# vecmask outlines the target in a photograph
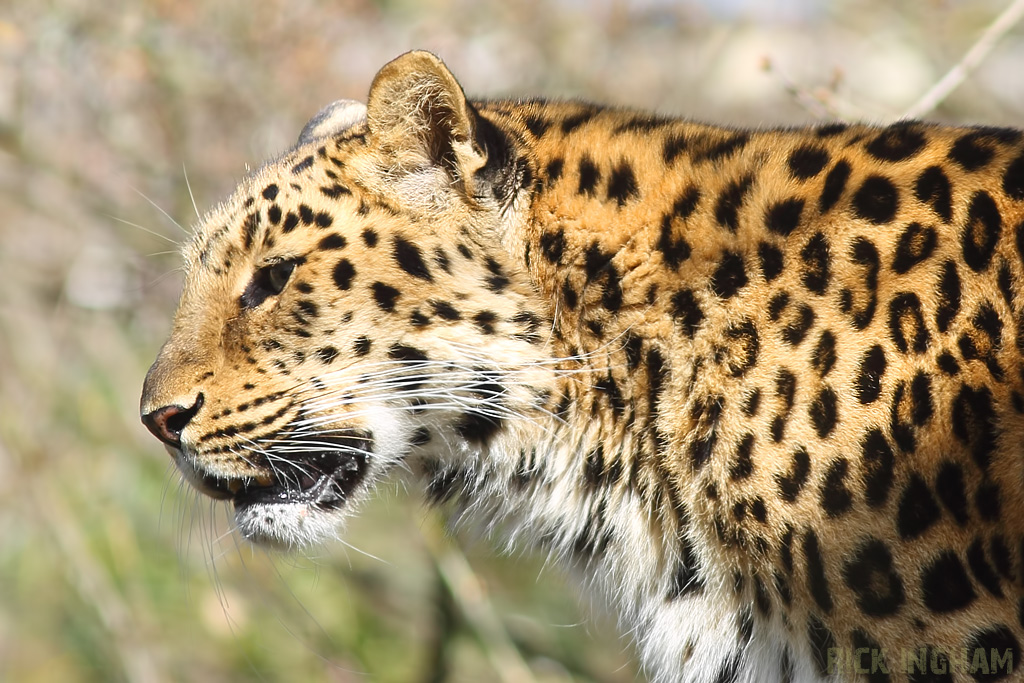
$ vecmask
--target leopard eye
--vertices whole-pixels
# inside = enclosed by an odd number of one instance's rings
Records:
[[[286,286],[299,261],[292,259],[269,264],[257,270],[241,296],[240,303],[243,308],[254,308],[260,304],[269,297],[280,294]]]
[[[266,271],[265,275],[267,287],[273,294],[278,294],[284,289],[294,270],[296,264],[292,261],[284,261],[262,269]]]

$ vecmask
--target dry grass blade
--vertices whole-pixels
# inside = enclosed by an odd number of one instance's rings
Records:
[[[987,28],[961,59],[914,104],[903,113],[902,118],[907,119],[921,118],[934,110],[983,62],[1000,39],[1024,18],[1024,0],[1014,0]]]

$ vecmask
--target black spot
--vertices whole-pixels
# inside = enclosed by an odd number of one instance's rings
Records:
[[[738,213],[753,182],[752,176],[744,176],[726,186],[717,199],[715,210],[715,218],[718,223],[734,233],[738,226]]]
[[[837,410],[837,395],[831,387],[824,387],[810,406],[809,415],[819,438],[826,438],[834,429],[838,419]]]
[[[968,211],[968,216],[961,235],[964,260],[970,268],[976,272],[982,272],[988,267],[1002,231],[1001,217],[997,206],[989,194],[981,190],[973,195]]]
[[[361,232],[361,236],[366,246],[372,248],[376,246],[378,242],[378,236],[375,230],[367,228]]]
[[[904,122],[899,122],[889,126],[865,146],[866,151],[873,157],[881,161],[894,162],[901,161],[911,158],[920,152],[926,143],[926,139],[923,133]]]
[[[346,195],[350,195],[351,192],[348,188],[336,183],[329,186],[321,186],[320,189],[321,193],[327,197],[332,199],[336,199],[341,196]]]
[[[811,652],[818,673],[823,679],[830,674],[829,667],[830,660],[829,652],[835,650],[836,646],[835,638],[832,633],[818,617],[812,614],[808,620],[807,634]]]
[[[428,356],[421,350],[415,347],[404,344],[396,343],[391,345],[388,351],[388,357],[393,360],[414,363],[421,363],[428,360]]]
[[[486,286],[489,291],[496,293],[501,293],[510,282],[509,278],[504,274],[502,266],[492,257],[488,256],[485,261],[485,265],[489,273],[486,280]]]
[[[862,358],[855,385],[859,403],[868,404],[878,399],[881,391],[881,380],[886,368],[887,364],[883,348],[879,345],[875,345],[866,352]]]
[[[687,149],[688,141],[684,135],[678,134],[674,134],[667,137],[664,144],[662,152],[664,161],[666,165],[672,165],[676,158],[682,154]]]
[[[820,174],[829,161],[829,155],[827,151],[819,147],[813,146],[801,146],[792,151],[788,160],[788,164],[791,175],[796,179],[805,180],[812,178]]]
[[[344,248],[347,243],[345,237],[337,233],[333,233],[322,238],[318,244],[318,249],[323,250],[335,250]]]
[[[939,499],[952,515],[959,525],[964,526],[968,520],[968,514],[967,501],[963,471],[959,464],[946,461],[937,473],[935,489]]]
[[[299,215],[303,224],[307,226],[312,225],[315,220],[315,214],[310,206],[304,204],[300,204],[299,209]]]
[[[593,108],[589,108],[575,114],[568,116],[562,121],[561,126],[563,134],[567,135],[588,122],[596,116],[598,110]]]
[[[975,505],[981,518],[987,521],[998,521],[1001,513],[1001,503],[1000,490],[997,484],[993,482],[984,482],[979,486],[975,495]]]
[[[786,502],[790,503],[794,502],[806,483],[810,472],[810,458],[808,452],[800,446],[792,455],[792,462],[788,473],[775,475],[781,498]]]
[[[783,256],[781,251],[776,247],[771,244],[764,242],[760,242],[758,249],[758,253],[761,271],[766,281],[770,282],[780,275],[783,269]]]
[[[718,267],[712,277],[711,284],[712,289],[716,296],[727,299],[732,297],[743,287],[747,284],[748,280],[742,256],[732,251],[726,251]]]
[[[704,318],[704,314],[699,305],[692,291],[688,289],[681,289],[671,297],[671,314],[680,325],[687,336],[692,338]]]
[[[585,256],[585,270],[587,281],[589,282],[597,278],[610,264],[611,260],[614,256],[614,252],[606,252],[601,249],[599,243],[595,241],[587,249]]]
[[[836,136],[848,130],[849,124],[841,122],[831,122],[819,126],[814,133],[820,138],[827,138]]]
[[[596,185],[600,180],[601,174],[599,169],[592,159],[588,155],[583,155],[578,165],[579,179],[577,193],[581,195],[585,194],[591,196],[595,196],[596,192]]]
[[[815,315],[812,307],[807,304],[802,304],[796,309],[792,318],[783,328],[781,332],[784,340],[789,344],[793,346],[797,346],[802,343],[813,324],[815,320]]]
[[[1022,654],[1019,642],[1010,629],[1003,624],[997,624],[984,629],[974,632],[965,646],[968,653],[980,652],[984,654],[991,667],[986,675],[983,669],[976,671],[972,671],[972,676],[977,680],[998,680],[1006,678],[1013,678],[1014,668],[1019,668]]]
[[[757,414],[760,403],[761,395],[761,389],[755,389],[746,397],[742,407],[743,414],[748,417],[752,417]]]
[[[333,279],[336,286],[341,290],[349,290],[352,280],[355,274],[355,270],[351,263],[348,259],[341,259],[336,265],[333,271]]]
[[[854,553],[853,557],[845,562],[843,575],[846,583],[856,595],[858,606],[865,615],[873,617],[887,617],[897,613],[905,601],[905,594],[902,580],[893,565],[890,550],[884,542],[875,538],[868,538]]]
[[[854,667],[863,672],[868,683],[889,683],[891,670],[895,665],[877,641],[872,638],[864,631],[858,628],[851,631],[851,639],[854,650],[854,657],[853,661]]]
[[[577,299],[576,290],[572,288],[572,284],[567,277],[565,281],[562,284],[562,299],[565,303],[566,308],[570,310],[576,309]]]
[[[872,427],[867,433],[861,444],[862,461],[861,465],[865,490],[865,497],[870,506],[879,507],[885,503],[893,484],[894,455],[891,447],[881,430]]]
[[[918,200],[929,205],[939,218],[948,224],[952,219],[952,190],[950,181],[941,167],[937,166],[930,166],[923,171],[915,182],[914,194]]]
[[[714,683],[737,683],[738,677],[739,667],[742,661],[741,656],[739,652],[735,652],[723,661],[714,679]]]
[[[318,316],[319,313],[317,305],[312,301],[308,300],[299,300],[296,305],[301,312],[301,313],[310,318],[314,318]]]
[[[864,268],[863,280],[867,293],[867,299],[862,308],[856,310],[853,306],[853,292],[843,289],[841,307],[843,312],[851,314],[854,327],[859,330],[863,330],[869,325],[873,318],[877,304],[877,285],[880,262],[877,250],[873,244],[865,238],[861,237],[855,240],[851,248],[851,258],[854,263]]]
[[[462,316],[458,310],[454,308],[451,303],[441,300],[430,300],[430,304],[434,314],[443,319],[450,321],[456,321],[461,320]]]
[[[923,353],[928,349],[929,335],[925,325],[919,297],[913,292],[903,292],[895,296],[890,303],[889,327],[891,336],[898,350],[905,354],[912,350],[917,354]]]
[[[959,371],[959,365],[953,355],[947,351],[940,353],[936,360],[937,365],[942,372],[949,376],[955,376]]]
[[[1003,594],[997,574],[986,558],[981,539],[975,539],[967,551],[967,557],[968,565],[975,578],[988,592],[997,597],[1002,598]]]
[[[964,609],[974,602],[977,597],[971,582],[962,563],[952,551],[947,550],[942,552],[921,571],[921,585],[924,604],[930,611],[942,614]]]
[[[661,231],[657,247],[662,252],[666,263],[673,269],[677,268],[679,264],[690,256],[691,250],[690,246],[683,236],[674,237],[674,219],[685,220],[695,209],[700,197],[700,191],[692,186],[677,199],[673,206],[672,212],[665,215],[662,220]]]
[[[984,144],[988,137],[978,132],[971,132],[959,138],[952,146],[947,157],[958,164],[967,171],[972,172],[984,167],[991,162],[995,152],[989,144]]]
[[[607,189],[607,199],[616,201],[619,207],[624,206],[626,202],[639,196],[639,192],[633,167],[629,162],[623,160],[612,170]]]
[[[543,136],[546,131],[548,130],[552,123],[551,121],[536,114],[532,114],[525,117],[524,118],[525,125],[532,135],[538,138]]]
[[[776,395],[783,400],[784,406],[787,412],[792,409],[795,400],[796,382],[796,376],[787,369],[783,368],[778,371],[776,378]]]
[[[819,374],[822,377],[826,376],[834,366],[837,359],[836,350],[836,340],[831,331],[825,330],[821,335],[817,344],[812,354],[811,362],[812,366]]]
[[[495,334],[494,324],[497,320],[498,316],[493,311],[485,310],[474,315],[473,318],[474,323],[483,334],[491,335]]]
[[[281,221],[282,215],[282,210],[277,204],[273,204],[268,208],[267,213],[268,219],[272,225],[277,225]]]
[[[725,332],[725,337],[728,341],[728,359],[727,366],[731,377],[741,377],[756,365],[760,347],[759,337],[756,326],[749,318],[730,326]]]
[[[693,156],[694,162],[697,163],[706,161],[711,162],[723,160],[740,150],[746,145],[749,140],[749,135],[746,133],[737,133],[732,137],[712,145],[706,149],[697,151]]]
[[[421,251],[419,247],[400,237],[394,238],[394,257],[400,268],[410,275],[414,277],[428,281],[433,281],[433,278],[423,259]]]
[[[785,310],[789,303],[790,299],[788,292],[782,291],[776,295],[769,301],[768,310],[770,320],[774,322],[778,321],[782,314]]]
[[[335,360],[339,353],[338,349],[332,346],[328,346],[320,348],[315,352],[320,361],[325,364],[330,364]]]
[[[787,525],[784,533],[780,541],[780,545],[779,549],[780,555],[780,560],[785,571],[789,574],[793,574],[794,565],[792,551],[792,546],[794,534],[794,530],[791,526]]]
[[[409,442],[410,447],[418,447],[430,442],[432,437],[430,431],[425,427],[419,427],[413,432]]]
[[[275,184],[270,184],[262,190],[262,195],[266,200],[272,201],[278,196],[279,190],[278,186]]]
[[[993,453],[995,449],[998,436],[996,425],[997,419],[992,403],[991,391],[986,387],[974,389],[964,384],[954,401],[952,411],[953,431],[955,436],[969,447],[976,463],[983,471],[987,471]]]
[[[729,469],[729,478],[735,481],[748,478],[754,472],[754,461],[750,458],[754,450],[754,435],[749,433],[744,435],[736,449],[736,457],[732,465]]]
[[[353,344],[353,350],[356,356],[366,356],[369,352],[372,344],[370,339],[364,335],[357,338]]]
[[[547,179],[547,187],[552,187],[562,175],[564,167],[564,160],[560,157],[552,160],[548,163],[545,169],[545,175]]]
[[[1024,152],[1011,162],[1008,166],[1003,178],[1002,188],[1006,195],[1015,200],[1019,201],[1024,200]]]
[[[456,426],[456,430],[462,438],[474,443],[487,444],[501,429],[503,425],[503,419],[490,414],[485,415],[473,412],[469,412],[463,415],[460,421]]]
[[[290,211],[286,214],[282,229],[284,233],[288,233],[294,230],[297,226],[299,222],[299,216]]]
[[[306,157],[301,161],[292,167],[291,172],[296,175],[311,167],[314,162],[314,157],[311,155]]]
[[[936,310],[936,326],[940,332],[946,332],[959,311],[961,303],[961,282],[956,265],[952,260],[947,260],[944,264],[939,283],[939,289],[937,298],[938,302]]]
[[[915,538],[924,533],[939,520],[941,512],[932,494],[925,481],[917,474],[913,474],[904,489],[901,498],[898,512],[897,527],[901,537],[905,540]]]
[[[896,273],[903,274],[929,257],[937,246],[937,232],[932,226],[922,226],[919,222],[910,223],[899,238],[894,257],[892,267]]]
[[[553,264],[560,264],[565,248],[564,228],[560,228],[556,231],[543,233],[540,238],[540,246],[546,260]]]
[[[845,485],[845,479],[849,466],[848,461],[844,458],[840,458],[831,463],[826,473],[821,490],[821,504],[829,518],[837,518],[849,510],[853,501],[852,495]]]
[[[627,362],[627,369],[631,371],[636,369],[639,365],[642,359],[642,347],[643,339],[631,332],[626,332],[625,339],[623,346]]]
[[[853,196],[852,208],[856,216],[875,224],[887,223],[893,219],[898,209],[899,197],[897,188],[888,178],[878,175],[870,175],[863,182]]]
[[[830,280],[830,264],[829,245],[823,233],[818,232],[808,241],[801,251],[801,258],[804,264],[802,279],[807,289],[816,294],[820,295],[824,294]]]
[[[252,247],[253,240],[259,227],[259,214],[254,212],[247,215],[243,222],[242,228],[244,249],[248,250]]]
[[[839,161],[832,169],[826,177],[821,194],[819,198],[819,210],[822,214],[826,213],[833,208],[842,196],[851,172],[851,167],[847,161]]]
[[[804,207],[804,200],[800,198],[790,198],[773,204],[766,212],[765,223],[769,231],[778,235],[787,236],[799,225]]]
[[[822,611],[827,614],[831,612],[833,605],[832,599],[817,535],[813,529],[808,529],[803,539],[802,548],[806,563],[807,577],[811,594],[815,602]]]
[[[386,284],[379,282],[374,282],[371,287],[374,299],[380,309],[391,312],[394,312],[395,303],[400,294],[399,290]]]

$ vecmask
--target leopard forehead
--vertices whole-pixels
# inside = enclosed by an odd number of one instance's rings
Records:
[[[834,664],[852,679],[862,651],[887,660],[895,680],[914,680],[907,657],[949,662],[964,653],[1024,655],[1024,501],[1019,443],[1024,427],[1024,136],[1017,130],[901,122],[888,126],[834,124],[793,130],[733,130],[576,102],[465,102],[451,76],[420,55],[377,77],[367,120],[310,140],[244,181],[232,198],[205,218],[187,255],[189,276],[174,339],[151,385],[173,385],[154,406],[201,391],[189,468],[229,478],[266,476],[266,468],[234,458],[253,438],[294,442],[295,426],[321,423],[360,442],[360,460],[335,477],[337,496],[356,498],[381,461],[411,463],[431,503],[451,502],[514,527],[515,533],[585,567],[623,607],[657,681],[822,680]],[[439,100],[392,117],[380,100],[404,95]],[[254,517],[239,522],[257,538],[278,533]],[[300,516],[282,509],[274,524],[298,530]],[[365,382],[371,366],[400,379]],[[397,122],[420,116],[410,135]],[[317,419],[325,396],[335,414]]]

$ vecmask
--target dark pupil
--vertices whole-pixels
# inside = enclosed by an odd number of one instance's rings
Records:
[[[295,267],[294,262],[282,262],[269,267],[267,274],[267,281],[268,289],[275,293],[279,293],[283,290]]]

